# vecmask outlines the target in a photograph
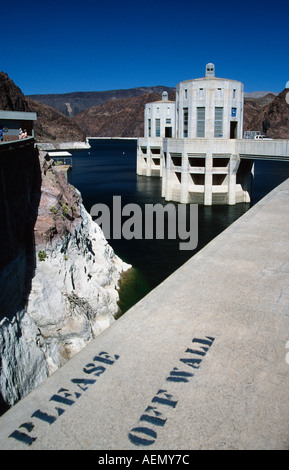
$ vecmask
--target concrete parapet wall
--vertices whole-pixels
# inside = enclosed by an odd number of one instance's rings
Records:
[[[217,237],[59,370],[0,418],[0,449],[103,449],[107,450],[234,449],[288,449],[289,433],[288,429],[289,349],[289,248],[288,243],[289,221],[289,181],[288,179]]]
[[[264,159],[276,159],[280,160],[284,159],[289,160],[289,140],[276,139],[272,140],[258,140],[242,139],[237,141],[236,142],[236,153],[240,154],[242,157],[246,157],[257,158],[258,156]]]

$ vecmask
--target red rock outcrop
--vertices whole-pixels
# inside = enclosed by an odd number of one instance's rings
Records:
[[[81,221],[80,216],[80,205],[82,201],[80,194],[67,182],[66,174],[63,167],[54,165],[53,159],[46,161],[43,155],[40,158],[42,173],[41,197],[38,211],[38,215],[34,229],[35,243],[38,248],[47,243],[52,241],[56,237],[63,237],[67,232],[72,233]]]
[[[117,100],[111,100],[102,104],[83,111],[73,118],[73,119],[79,126],[87,136],[110,137],[140,137],[144,135],[144,107],[146,103],[156,101],[161,99],[161,95],[157,93],[146,93],[140,96],[129,98],[124,98]],[[175,100],[174,94],[170,94],[168,99]]]
[[[65,116],[60,112],[53,108],[26,97],[27,106],[29,111],[37,112],[37,120],[34,124],[35,133],[35,137],[38,142],[66,142],[85,141],[85,135],[81,130],[78,125],[69,118]]]
[[[7,111],[29,111],[29,108],[25,99],[24,95],[18,86],[15,85],[13,81],[9,78],[7,74],[3,72],[0,72],[0,109]]]
[[[286,95],[289,90],[285,89],[265,106],[256,106],[256,112],[251,112],[250,119],[247,119],[245,130],[260,130],[264,134],[271,138],[280,139],[289,139],[289,105],[286,101]]]

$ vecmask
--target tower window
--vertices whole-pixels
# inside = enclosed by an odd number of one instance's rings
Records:
[[[188,137],[188,108],[184,108],[183,111],[183,137],[186,138]]]
[[[215,110],[215,123],[214,136],[215,138],[222,137],[223,137],[223,107],[216,107]]]
[[[151,119],[148,119],[148,136],[151,137]]]
[[[197,129],[196,134],[197,138],[201,138],[205,137],[205,107],[198,107],[197,110]]]
[[[155,135],[156,137],[160,137],[160,119],[156,119],[155,122]]]

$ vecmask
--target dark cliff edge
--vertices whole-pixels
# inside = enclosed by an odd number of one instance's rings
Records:
[[[1,328],[5,329],[3,323],[15,322],[19,337],[22,333],[19,324],[19,318],[24,310],[31,288],[32,279],[34,275],[36,266],[35,251],[34,228],[36,222],[41,191],[41,175],[38,152],[34,147],[33,139],[23,142],[16,142],[12,145],[3,143],[0,148],[0,218],[1,222],[0,227],[0,318]],[[5,362],[2,353],[5,347],[13,350],[13,345],[0,335],[1,352],[0,357],[0,369],[5,370]],[[5,388],[4,380],[2,375],[0,391],[0,414],[6,410],[8,406],[2,395],[2,388]]]
[[[1,221],[0,230],[0,282],[3,287],[3,277],[9,270],[9,266],[14,265],[13,278],[6,278],[6,288],[8,283],[10,288],[0,289],[0,320],[4,316],[11,318],[25,303],[26,294],[30,289],[30,282],[35,270],[35,252],[34,229],[37,217],[41,193],[41,174],[38,155],[38,151],[34,148],[34,142],[32,138],[27,141],[14,142],[13,146],[2,144],[0,148],[0,217]]]

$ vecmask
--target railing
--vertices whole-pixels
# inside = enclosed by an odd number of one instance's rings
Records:
[[[20,139],[19,134],[8,134],[4,132],[2,139],[4,140],[0,141],[0,144],[8,142],[10,142],[27,139],[28,138],[32,137],[34,136],[27,135],[27,137],[21,138]]]
[[[29,145],[34,144],[35,141],[33,137],[26,137],[28,138],[8,141],[1,141],[0,144],[0,152],[5,151],[12,149],[19,148]]]

